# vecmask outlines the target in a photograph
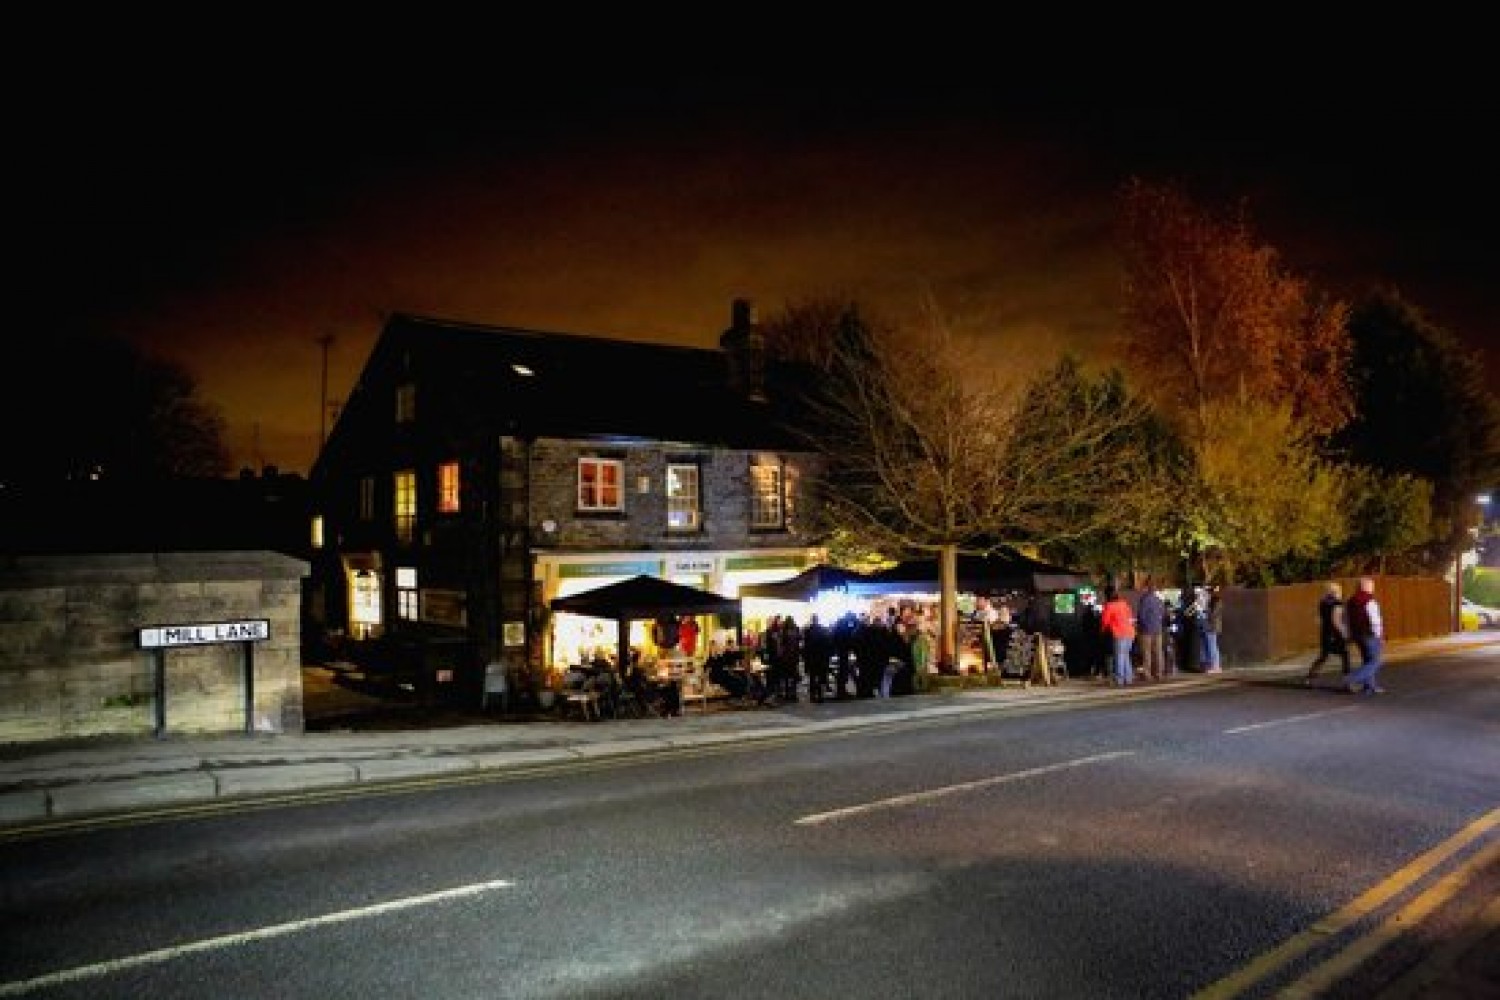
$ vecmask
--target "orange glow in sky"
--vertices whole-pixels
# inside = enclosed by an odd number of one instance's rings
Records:
[[[328,336],[328,397],[345,398],[388,312],[399,311],[479,323],[714,347],[736,296],[754,299],[763,318],[791,301],[835,295],[899,320],[930,296],[957,328],[992,338],[997,359],[1069,348],[1104,357],[1120,301],[1110,232],[1113,191],[1129,174],[1184,182],[1203,199],[1245,200],[1254,225],[1290,269],[1342,296],[1388,282],[1462,340],[1486,346],[1500,317],[1494,294],[1496,204],[1476,131],[1446,128],[1454,109],[1381,110],[1380,128],[1403,139],[1370,155],[1371,118],[1332,102],[1293,119],[1255,107],[1154,108],[1101,96],[1071,108],[1028,101],[1002,85],[895,92],[844,86],[761,88],[694,80],[691,88],[544,91],[507,79],[457,105],[413,85],[347,102],[324,90],[227,89],[211,117],[194,113],[180,82],[109,88],[37,115],[25,228],[31,247],[20,311],[27,324],[96,324],[186,366],[225,415],[236,466],[307,472],[319,438],[323,339]]]

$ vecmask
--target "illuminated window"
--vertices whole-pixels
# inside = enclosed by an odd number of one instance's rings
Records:
[[[457,513],[460,509],[460,469],[458,461],[441,463],[437,469],[437,512],[442,513]]]
[[[416,389],[415,385],[408,383],[397,387],[395,397],[395,418],[397,424],[409,424],[414,422],[416,418]]]
[[[782,529],[785,521],[782,466],[778,463],[762,462],[750,466],[751,502],[751,527],[755,529]]]
[[[675,531],[695,531],[701,526],[700,483],[700,471],[697,465],[683,464],[669,464],[666,472],[667,520],[668,529]]]
[[[419,620],[419,593],[417,585],[417,570],[413,567],[397,567],[396,572],[397,615],[404,620]]]
[[[322,549],[325,544],[325,523],[324,516],[320,514],[312,516],[310,526],[310,544],[313,549]]]
[[[578,511],[621,511],[623,507],[623,463],[617,459],[579,458],[578,463]]]
[[[359,480],[359,494],[358,498],[359,516],[362,521],[373,521],[375,516],[375,481],[373,477],[366,476]]]
[[[408,469],[394,473],[394,525],[397,538],[401,543],[409,543],[414,539],[417,509],[416,474]]]
[[[380,581],[378,576],[372,571],[366,569],[355,572],[352,576],[350,588],[350,619],[354,636],[362,638],[370,636],[381,621]]]

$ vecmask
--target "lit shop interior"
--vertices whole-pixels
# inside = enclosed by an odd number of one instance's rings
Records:
[[[934,591],[904,590],[881,593],[860,592],[863,586],[848,589],[824,590],[804,600],[740,596],[742,607],[741,635],[746,648],[759,648],[759,636],[772,618],[790,616],[804,628],[813,615],[830,627],[846,614],[914,617],[936,632],[940,599]],[[989,606],[1007,609],[1013,621],[1064,639],[1075,629],[1081,603],[1094,599],[1091,589],[1035,594],[1013,590],[985,594],[963,593],[957,594],[958,634],[958,668],[961,673],[981,673],[985,662],[984,633],[980,626]],[[636,621],[628,623],[630,648],[640,650],[644,664],[703,660],[715,648],[736,640],[735,622],[727,615],[678,616],[674,621]],[[618,622],[562,612],[551,615],[551,664],[559,667],[592,659],[598,653],[613,661],[618,649]]]

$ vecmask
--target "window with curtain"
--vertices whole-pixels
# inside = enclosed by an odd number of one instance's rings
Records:
[[[460,466],[456,460],[440,464],[437,469],[437,512],[442,513],[457,513],[460,509]]]
[[[399,541],[406,544],[411,543],[414,537],[417,512],[416,476],[412,470],[404,470],[394,473],[394,526],[396,535]]]
[[[581,512],[606,511],[623,511],[623,462],[619,460],[593,457],[585,457],[578,460],[577,509]]]

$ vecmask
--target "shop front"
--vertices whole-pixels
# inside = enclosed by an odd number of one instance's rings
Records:
[[[607,553],[538,555],[535,566],[536,579],[540,581],[544,606],[550,608],[554,599],[574,596],[643,575],[737,599],[741,586],[790,577],[823,557],[822,549],[798,548],[769,550],[678,553]],[[713,643],[735,636],[737,623],[717,614],[688,614],[624,623],[629,632],[625,646],[638,650],[646,660],[702,660]],[[551,614],[544,645],[546,665],[556,668],[593,659],[597,654],[613,659],[620,648],[620,622],[562,612]]]

